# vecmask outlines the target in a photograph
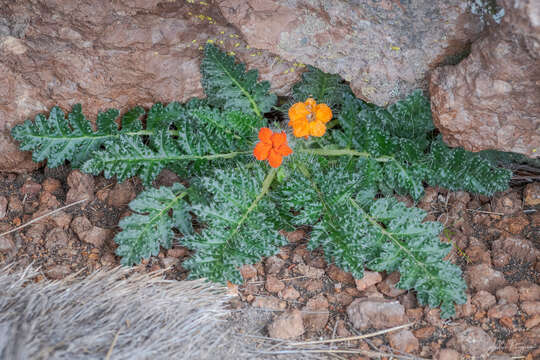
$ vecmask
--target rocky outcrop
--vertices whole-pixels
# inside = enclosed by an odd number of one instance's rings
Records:
[[[20,152],[8,132],[16,124],[58,105],[68,111],[74,103],[82,103],[84,112],[92,118],[101,110],[113,107],[122,110],[134,105],[150,106],[154,102],[184,101],[190,98],[203,96],[199,70],[203,46],[208,40],[233,53],[250,68],[258,68],[262,79],[271,80],[272,90],[283,95],[298,78],[298,73],[293,65],[267,52],[249,47],[233,27],[229,25],[214,5],[203,1],[135,0],[110,1],[106,0],[90,1],[37,0],[32,2],[26,1],[3,2],[0,13],[0,171],[24,172],[36,167],[27,153]]]
[[[453,146],[462,146],[471,151],[494,149],[521,153],[531,157],[540,157],[540,2],[533,0],[500,0],[506,12],[500,25],[496,25],[485,37],[472,45],[472,51],[468,58],[455,66],[446,66],[435,70],[431,77],[430,88],[433,115],[436,126],[440,129],[446,142]]]
[[[237,27],[251,46],[267,50],[291,61],[298,61],[315,66],[326,72],[339,74],[348,81],[357,96],[377,105],[392,103],[410,94],[414,88],[423,87],[427,72],[451,55],[458,53],[482,30],[484,24],[468,11],[468,2],[460,0],[372,1],[272,0],[216,0],[223,14],[229,22]]]

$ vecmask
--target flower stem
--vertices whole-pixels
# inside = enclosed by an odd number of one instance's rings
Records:
[[[366,152],[361,152],[351,149],[331,149],[324,148],[320,149],[300,149],[296,150],[296,152],[315,155],[326,156],[355,156],[367,158],[371,158],[379,162],[388,162],[394,160],[394,158],[389,156],[374,157],[370,154]]]

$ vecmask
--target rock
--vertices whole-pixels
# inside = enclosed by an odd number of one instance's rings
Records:
[[[298,283],[300,284],[299,285],[307,291],[312,293],[317,292],[318,292],[323,288],[323,284],[322,280],[318,279],[309,279]]]
[[[493,318],[500,319],[504,317],[512,317],[517,313],[518,309],[517,305],[515,304],[501,304],[493,307],[489,309],[488,313],[488,317]]]
[[[380,292],[389,297],[396,297],[407,292],[407,289],[400,289],[395,286],[399,281],[401,275],[397,272],[393,272],[385,278],[385,280],[378,284],[377,287]]]
[[[443,323],[440,316],[441,311],[437,308],[433,308],[425,307],[425,320],[430,324],[436,327],[442,327]]]
[[[172,257],[165,257],[161,259],[161,263],[162,262],[164,268],[171,268],[180,264],[180,262],[178,258]]]
[[[269,275],[266,280],[265,285],[266,290],[270,292],[271,293],[277,293],[285,288],[285,286],[283,282],[278,279],[275,276]]]
[[[343,306],[346,306],[353,302],[353,297],[346,293],[342,292],[335,295],[336,301],[339,304]]]
[[[381,274],[377,272],[365,271],[364,272],[364,277],[360,279],[355,279],[356,286],[358,290],[362,291],[366,290],[370,286],[378,284],[382,279],[382,278]]]
[[[57,280],[62,279],[71,273],[71,268],[67,265],[53,265],[46,270],[46,274],[49,278]]]
[[[424,308],[416,308],[412,309],[407,309],[406,312],[409,321],[413,322],[417,322],[421,320],[424,314],[423,309]]]
[[[466,272],[466,276],[468,277],[470,286],[477,290],[495,291],[496,289],[506,285],[506,281],[502,273],[491,268],[486,264],[480,264],[478,265],[470,266]]]
[[[352,336],[351,332],[349,331],[345,322],[346,321],[341,320],[337,320],[336,328],[336,332],[338,337],[348,337]]]
[[[413,334],[410,330],[404,329],[402,330],[388,333],[387,337],[391,347],[400,351],[407,353],[416,353],[419,349],[419,343],[417,338]]]
[[[30,179],[28,179],[22,186],[20,190],[22,194],[26,195],[30,195],[30,196],[39,194],[42,188],[41,184],[37,183]]]
[[[305,231],[301,229],[297,229],[297,230],[290,232],[284,232],[285,235],[287,239],[290,243],[296,243],[304,239],[305,237]]]
[[[460,304],[456,305],[456,316],[457,318],[468,317],[472,316],[476,311],[476,306],[472,304],[472,300],[470,295],[467,295],[467,300],[464,304]]]
[[[467,5],[457,0],[443,1],[418,0],[414,5],[408,3],[398,4],[391,2],[334,2],[293,0],[284,2],[277,0],[218,0],[217,4],[228,21],[241,31],[249,44],[254,47],[268,50],[290,61],[298,61],[315,66],[326,72],[339,74],[350,83],[355,94],[369,102],[382,105],[394,102],[411,93],[413,89],[421,87],[428,71],[448,57],[463,50],[466,42],[476,37],[483,27],[483,23],[468,12]]]
[[[523,195],[525,205],[528,206],[536,206],[540,205],[540,183],[539,181],[527,184],[524,190],[524,197]]]
[[[253,302],[252,301],[252,306],[256,308],[260,308],[270,310],[284,310],[286,307],[286,303],[275,297],[271,296],[256,296]]]
[[[70,188],[66,196],[66,203],[68,204],[84,199],[88,199],[83,205],[90,203],[94,198],[94,179],[92,175],[86,174],[78,170],[72,170],[67,179],[67,183]]]
[[[43,190],[50,193],[55,193],[59,191],[62,187],[61,182],[57,179],[48,177],[42,183]]]
[[[272,338],[283,339],[289,339],[297,337],[303,334],[305,331],[302,318],[302,313],[296,309],[291,311],[283,313],[276,318],[268,327],[269,336]]]
[[[167,252],[167,256],[171,257],[180,258],[186,256],[189,252],[189,250],[187,248],[183,247],[173,247],[175,248],[168,249]],[[250,265],[244,265],[247,267],[252,266]],[[242,271],[242,270],[243,266],[241,269],[241,273]],[[255,276],[256,274],[256,269],[255,271]]]
[[[416,297],[414,293],[412,292],[408,292],[398,297],[399,301],[402,304],[406,310],[409,309],[416,308],[418,305]]]
[[[437,360],[460,360],[461,358],[460,353],[452,349],[441,349],[435,357],[434,359]]]
[[[512,215],[522,210],[522,199],[521,195],[516,191],[511,191],[509,192],[505,192],[495,196],[494,201],[493,211],[497,213],[501,213],[505,215]]]
[[[511,286],[507,286],[505,287],[497,290],[496,293],[497,299],[498,297],[499,304],[506,304],[504,303],[514,304],[518,302],[519,297],[519,293],[517,289],[515,287]]]
[[[271,256],[266,259],[265,264],[265,270],[267,274],[275,274],[279,273],[281,269],[284,265],[285,261],[276,256]]]
[[[301,274],[309,278],[314,279],[319,279],[323,276],[325,272],[323,269],[319,269],[308,265],[303,264],[299,264],[296,268]]]
[[[535,245],[531,241],[524,238],[518,237],[504,237],[504,236],[494,241],[492,246],[495,251],[501,251],[511,255],[512,258],[519,260],[523,262],[527,262],[534,263],[538,257],[540,259],[540,250],[536,249]]]
[[[48,232],[45,238],[45,246],[49,249],[65,247],[68,245],[69,240],[68,236],[65,231],[60,228],[53,228],[52,230]]]
[[[112,234],[110,230],[97,227],[92,225],[88,219],[84,216],[80,216],[72,220],[71,227],[75,233],[76,233],[80,240],[91,244],[97,248],[101,248],[105,240],[109,238]]]
[[[0,252],[5,253],[6,253],[10,252],[15,249],[15,244],[12,239],[10,235],[3,235],[5,236],[0,236]]]
[[[540,301],[525,301],[520,304],[521,310],[531,316],[535,315],[540,314]]]
[[[499,229],[503,230],[511,234],[515,235],[519,235],[530,223],[530,222],[525,214],[521,214],[516,217],[510,217],[504,218],[499,222],[495,226]]]
[[[347,308],[347,312],[349,319],[357,329],[364,330],[370,327],[374,327],[376,329],[384,329],[403,324],[406,320],[404,308],[399,302],[375,298],[360,298],[353,301]]]
[[[65,230],[70,226],[72,219],[72,215],[63,211],[60,211],[52,215],[51,219],[55,224],[57,226]]]
[[[468,354],[475,356],[487,355],[495,350],[496,346],[495,342],[485,331],[478,327],[469,327],[463,331],[457,332],[455,336],[455,344],[456,350],[460,351],[461,353]]]
[[[511,259],[511,255],[507,253],[502,250],[498,249],[499,250],[495,250],[492,256],[493,261],[493,265],[496,267],[501,268],[509,264]]]
[[[337,282],[339,282],[345,284],[355,284],[355,280],[352,275],[352,274],[344,271],[333,264],[332,264],[330,265],[329,265],[326,271],[329,278]]]
[[[295,300],[299,298],[300,296],[300,294],[294,287],[290,286],[285,288],[279,293],[279,295],[280,297],[285,300]]]
[[[525,321],[524,325],[526,329],[530,329],[540,324],[540,314],[536,314],[529,319]]]
[[[127,206],[131,200],[133,200],[136,196],[135,187],[131,180],[127,180],[121,183],[116,183],[115,185],[109,193],[107,200],[107,204],[110,206],[119,207]]]
[[[474,295],[472,299],[472,303],[479,307],[480,309],[485,310],[489,309],[491,307],[496,304],[496,298],[490,293],[486,291],[482,290],[480,291],[479,291]]]
[[[307,303],[302,312],[303,323],[306,330],[309,331],[318,331],[323,329],[328,321],[329,316],[329,312],[328,310],[329,304],[326,298],[322,294],[314,298],[309,299]]]
[[[158,0],[118,2],[99,0],[93,3],[38,0],[34,2],[11,2],[3,7],[2,18],[10,30],[0,32],[0,51],[3,55],[0,60],[0,118],[4,122],[0,132],[0,171],[20,172],[34,169],[40,166],[31,160],[30,154],[19,152],[9,132],[12,126],[58,105],[66,110],[76,103],[82,103],[83,111],[93,121],[98,111],[113,107],[125,111],[135,105],[150,107],[153,102],[185,101],[190,98],[203,96],[199,69],[203,46],[209,40],[229,52],[233,51],[240,60],[247,63],[249,69],[257,68],[262,79],[271,80],[272,91],[284,96],[299,77],[298,67],[263,50],[248,47],[234,27],[228,24],[215,4],[204,6],[196,2]]]
[[[536,301],[540,300],[540,285],[532,283],[527,283],[529,284],[524,284],[518,288],[519,294],[519,299],[521,302],[528,301]]]
[[[255,278],[257,275],[257,269],[252,265],[244,265],[240,267],[240,272],[244,280],[247,280]],[[174,256],[177,257],[182,257],[180,256]]]
[[[420,328],[413,331],[414,336],[418,339],[423,340],[427,339],[431,337],[435,331],[435,327],[431,326],[426,326],[421,328]]]
[[[43,238],[44,234],[46,230],[46,226],[42,223],[33,223],[35,224],[29,226],[25,233],[26,237],[30,239],[34,242],[39,243]]]
[[[4,218],[7,214],[8,199],[6,197],[2,196],[0,196],[0,219]]]
[[[539,5],[536,0],[503,0],[498,3],[505,9],[505,14],[500,25],[492,27],[484,37],[472,44],[471,54],[456,66],[445,66],[434,70],[430,78],[430,89],[432,110],[434,123],[442,133],[445,141],[452,146],[462,146],[471,151],[491,149],[521,153],[531,157],[539,157],[540,132],[538,132],[540,105],[540,84],[538,80],[540,76],[540,22],[537,21]]]
[[[510,338],[506,341],[505,350],[515,356],[518,355],[523,355],[527,354],[531,352],[531,350],[537,349],[540,342],[540,329],[536,328],[528,331],[516,332],[512,334]]]
[[[16,214],[22,213],[23,212],[23,208],[21,200],[19,199],[17,195],[11,195],[9,198],[8,208],[8,212]]]

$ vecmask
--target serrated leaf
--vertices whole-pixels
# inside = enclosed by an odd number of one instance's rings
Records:
[[[255,263],[265,256],[273,255],[278,252],[280,246],[286,244],[286,239],[278,233],[279,228],[274,220],[278,217],[277,211],[274,204],[266,195],[277,171],[273,168],[267,175],[260,166],[249,169],[245,167],[225,170],[216,170],[213,176],[200,179],[200,186],[214,196],[211,203],[193,205],[193,211],[199,220],[206,225],[201,232],[181,239],[184,245],[195,251],[194,255],[182,265],[191,271],[190,278],[204,277],[216,282],[225,282],[242,283],[242,278],[238,270],[241,265]]]
[[[121,258],[122,265],[130,265],[139,263],[142,259],[158,255],[161,246],[166,249],[171,247],[174,236],[173,227],[177,227],[186,235],[192,233],[191,218],[189,214],[190,206],[184,199],[187,194],[186,188],[177,182],[170,187],[151,188],[139,194],[129,205],[130,209],[136,213],[122,219],[118,225],[123,229],[113,238],[118,245],[116,252]],[[172,211],[172,216],[168,215]]]
[[[34,122],[27,120],[22,124],[15,126],[12,130],[12,136],[19,141],[21,150],[28,150],[33,152],[33,160],[37,162],[47,160],[49,167],[56,167],[63,164],[66,160],[71,161],[74,167],[80,166],[84,160],[90,157],[93,151],[98,148],[109,138],[116,135],[118,131],[117,126],[114,121],[118,114],[110,111],[99,114],[98,130],[94,132],[90,123],[82,114],[80,104],[75,104],[66,119],[64,112],[58,107],[52,107],[48,118],[41,114],[36,116]]]
[[[302,75],[302,79],[292,87],[292,96],[294,102],[304,102],[307,98],[312,97],[319,103],[325,103],[335,111],[340,108],[347,96],[354,97],[350,88],[339,75],[325,73],[318,69],[308,65],[306,70]]]
[[[258,76],[258,70],[250,70],[246,72],[244,63],[235,63],[234,57],[228,55],[212,44],[207,44],[204,51],[204,57],[201,64],[202,84],[208,99],[210,105],[227,110],[236,110],[251,113],[260,118],[264,113],[269,112],[277,100],[277,95],[269,93],[270,87],[270,83],[266,81],[257,82]]]
[[[505,190],[507,187],[512,175],[512,171],[502,168],[497,168],[479,155],[466,151],[461,148],[451,149],[439,139],[432,144],[429,156],[429,163],[428,182],[432,185],[442,186],[454,191],[457,190],[464,190],[489,196],[493,195],[496,192]]]

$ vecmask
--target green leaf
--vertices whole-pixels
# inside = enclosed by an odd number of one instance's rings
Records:
[[[261,118],[264,113],[269,112],[277,100],[277,95],[269,93],[270,87],[270,83],[266,81],[257,82],[258,76],[258,70],[245,71],[245,65],[241,63],[235,63],[234,57],[228,55],[212,44],[207,44],[204,51],[204,57],[201,64],[202,84],[208,99],[210,105],[227,110],[236,110],[251,113]]]
[[[428,182],[432,185],[442,186],[454,191],[457,190],[464,190],[489,196],[493,195],[495,192],[502,191],[508,188],[508,184],[513,173],[509,170],[495,167],[487,160],[483,159],[480,155],[466,151],[461,148],[451,149],[439,139],[433,142],[429,156],[429,165]]]
[[[151,188],[139,194],[129,205],[130,209],[136,213],[122,219],[118,225],[123,229],[113,238],[118,245],[116,252],[121,258],[122,265],[130,265],[139,263],[142,259],[158,255],[161,246],[166,249],[171,247],[174,236],[173,227],[177,227],[186,236],[193,232],[191,226],[190,205],[183,199],[187,194],[186,188],[178,182],[169,187]]]
[[[302,79],[293,86],[292,91],[292,97],[294,102],[304,102],[307,98],[312,97],[319,103],[325,103],[335,111],[342,105],[346,96],[354,97],[350,88],[339,75],[325,73],[318,69],[308,65],[306,70],[302,75]],[[359,102],[363,103],[360,99]]]
[[[64,112],[56,106],[51,109],[48,118],[41,114],[36,116],[34,122],[27,120],[22,124],[15,126],[12,130],[12,136],[19,141],[21,150],[33,151],[33,160],[37,162],[47,160],[49,167],[56,167],[63,164],[67,159],[75,167],[81,166],[84,161],[91,157],[93,152],[108,141],[117,138],[121,132],[118,129],[118,125],[114,122],[118,116],[118,111],[113,109],[99,113],[97,122],[98,130],[94,131],[90,123],[82,113],[80,104],[75,104],[66,119]],[[133,111],[137,113],[138,109]]]
[[[253,264],[265,256],[271,256],[278,252],[280,246],[286,244],[286,239],[278,233],[279,227],[275,220],[279,217],[274,203],[266,196],[271,184],[277,174],[277,169],[271,169],[267,175],[260,165],[250,168],[242,167],[224,170],[216,170],[213,176],[201,178],[198,186],[202,187],[206,192],[213,195],[212,202],[204,204],[193,204],[193,210],[199,221],[206,224],[201,232],[183,238],[182,243],[196,253],[182,265],[190,270],[189,278],[197,278],[204,277],[215,282],[225,282],[242,283],[242,278],[238,269],[245,264]]]

